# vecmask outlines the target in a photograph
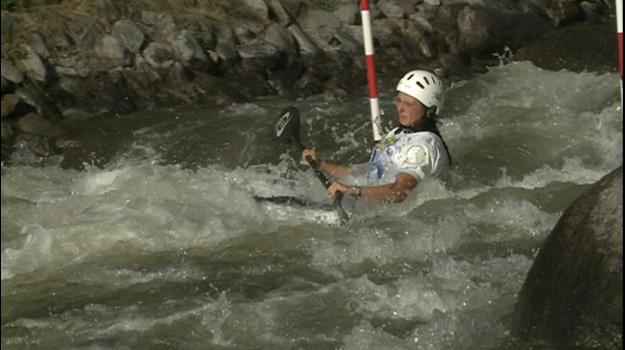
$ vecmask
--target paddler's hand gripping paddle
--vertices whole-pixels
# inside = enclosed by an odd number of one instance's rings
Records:
[[[299,110],[296,108],[291,106],[281,112],[272,127],[272,136],[279,141],[288,144],[293,144],[298,148],[301,153],[306,147],[302,144],[300,136],[300,117]],[[319,166],[309,155],[306,159],[316,176],[322,183],[326,189],[331,185],[331,184],[323,172],[319,169]],[[349,216],[342,206],[341,202],[343,194],[338,192],[333,204],[343,222],[348,220]]]

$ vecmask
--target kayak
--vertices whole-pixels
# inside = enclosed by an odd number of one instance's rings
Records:
[[[269,216],[278,221],[305,222],[314,222],[332,225],[341,225],[341,219],[336,209],[332,205],[312,202],[300,198],[289,196],[278,196],[266,197],[254,196],[254,200],[258,203]]]

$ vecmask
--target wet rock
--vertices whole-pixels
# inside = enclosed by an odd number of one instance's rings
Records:
[[[15,66],[8,61],[1,59],[1,72],[2,78],[14,83],[17,84],[21,83],[24,79],[22,72],[18,70]]]
[[[544,243],[530,270],[519,295],[515,311],[515,328],[521,337],[550,343],[559,348],[622,348],[623,303],[623,170],[621,166],[600,180],[575,200],[562,216]]]
[[[48,137],[36,134],[24,133],[18,134],[15,138],[15,148],[20,149],[25,149],[37,156],[44,157],[50,156],[53,152],[53,148],[50,141]]]
[[[30,113],[18,119],[15,124],[16,129],[22,132],[37,135],[49,137],[58,137],[64,134],[65,130],[60,126],[43,117],[40,115],[34,113]]]

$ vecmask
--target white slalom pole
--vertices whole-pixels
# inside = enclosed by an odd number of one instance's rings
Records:
[[[375,59],[373,41],[373,37],[371,27],[370,8],[368,0],[360,0],[360,5],[364,42],[369,90],[371,117],[373,132],[373,137],[376,142],[382,139],[381,129],[382,129],[379,105],[377,83],[377,79],[375,67]]]
[[[619,51],[619,64],[620,76],[621,80],[620,83],[621,91],[620,89],[621,95],[621,111],[623,108],[623,20],[622,16],[623,6],[623,0],[616,0],[617,24],[618,37]]]

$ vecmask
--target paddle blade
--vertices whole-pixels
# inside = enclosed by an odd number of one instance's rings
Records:
[[[274,122],[272,126],[272,137],[284,143],[291,143],[292,140],[300,140],[299,132],[300,134],[300,117],[299,112],[297,108],[291,106],[282,111]]]

